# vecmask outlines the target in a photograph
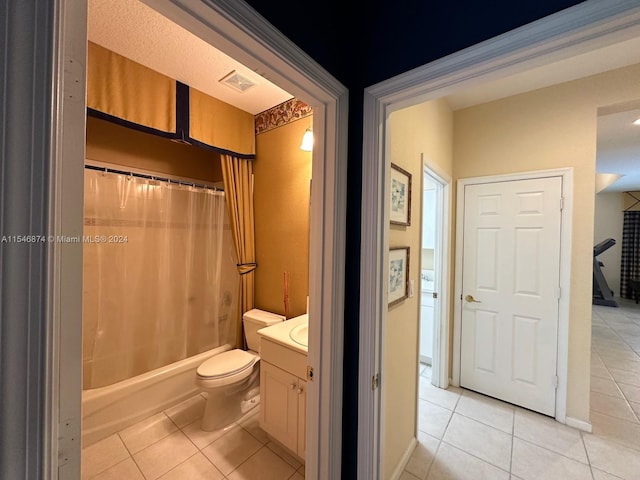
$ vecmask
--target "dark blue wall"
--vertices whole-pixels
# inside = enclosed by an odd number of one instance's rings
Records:
[[[247,0],[252,7],[348,88],[350,97],[347,217],[347,245],[344,366],[343,479],[356,479],[357,424],[357,390],[358,358],[359,267],[360,245],[363,89],[367,87],[422,65],[582,2],[574,0],[453,0],[448,2],[423,0],[388,2],[371,0],[355,8],[345,0],[329,0],[309,3],[287,0]]]

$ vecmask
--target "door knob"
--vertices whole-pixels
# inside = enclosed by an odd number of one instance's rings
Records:
[[[470,303],[481,303],[481,301],[477,300],[471,295],[466,295],[465,300]]]

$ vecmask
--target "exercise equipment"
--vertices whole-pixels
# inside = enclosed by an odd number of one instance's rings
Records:
[[[613,292],[608,285],[601,269],[604,265],[596,257],[601,254],[616,244],[616,241],[612,238],[608,238],[595,245],[593,251],[593,299],[592,303],[595,305],[601,305],[605,306],[618,307],[618,303],[613,298]]]

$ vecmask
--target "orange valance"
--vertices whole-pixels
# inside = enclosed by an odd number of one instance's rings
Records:
[[[89,41],[88,50],[87,91],[87,107],[130,122],[165,132],[176,132],[176,81],[168,77]]]
[[[190,137],[200,142],[233,152],[244,154],[255,154],[255,143],[254,116],[217,99],[207,95],[193,88],[189,88]]]
[[[134,128],[217,150],[226,153],[230,153],[251,159],[255,153],[255,136],[253,115],[203,93],[94,43],[88,42],[87,107],[91,114]]]

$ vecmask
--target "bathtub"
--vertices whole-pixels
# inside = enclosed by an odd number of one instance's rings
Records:
[[[82,437],[83,447],[90,445],[139,421],[179,403],[197,394],[199,390],[195,384],[196,369],[206,359],[233,348],[227,344],[166,366],[145,373],[108,386],[82,391]]]

